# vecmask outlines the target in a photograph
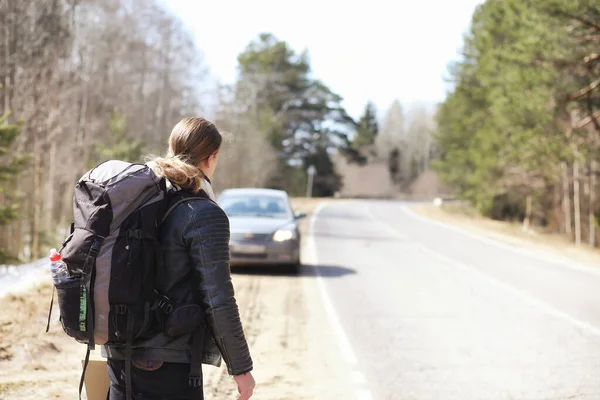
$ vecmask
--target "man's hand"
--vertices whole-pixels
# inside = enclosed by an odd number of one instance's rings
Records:
[[[255,386],[255,381],[250,371],[249,372],[241,375],[234,376],[234,379],[238,387],[238,391],[240,395],[237,400],[249,400],[253,394]]]

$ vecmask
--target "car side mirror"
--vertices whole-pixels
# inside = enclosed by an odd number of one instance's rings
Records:
[[[305,212],[299,211],[294,214],[294,218],[297,220],[300,219],[307,217],[307,214]]]

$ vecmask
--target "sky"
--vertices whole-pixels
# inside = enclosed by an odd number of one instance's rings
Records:
[[[179,16],[193,33],[213,78],[223,83],[234,83],[237,73],[237,55],[261,32],[272,32],[278,39],[286,41],[297,51],[308,50],[314,79],[319,79],[344,99],[343,105],[352,117],[359,118],[368,100],[374,102],[381,117],[396,98],[407,108],[414,104],[436,104],[445,98],[448,86],[444,80],[449,62],[458,58],[464,33],[468,31],[473,11],[482,0],[363,0],[346,1],[334,0],[306,0],[293,2],[281,0],[168,0],[168,6]]]

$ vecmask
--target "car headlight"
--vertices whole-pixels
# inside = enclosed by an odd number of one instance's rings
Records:
[[[281,242],[293,239],[297,238],[296,237],[296,233],[294,230],[288,229],[281,229],[277,231],[276,231],[273,236],[273,240],[277,242]]]

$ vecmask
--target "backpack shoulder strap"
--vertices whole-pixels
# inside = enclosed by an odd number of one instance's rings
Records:
[[[201,199],[210,200],[209,196],[202,190],[195,194],[185,190],[179,190],[175,192],[168,194],[167,206],[167,210],[164,215],[161,223],[165,221],[172,211],[181,204],[182,204],[195,199]]]

